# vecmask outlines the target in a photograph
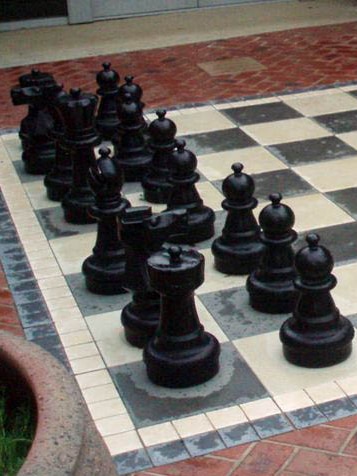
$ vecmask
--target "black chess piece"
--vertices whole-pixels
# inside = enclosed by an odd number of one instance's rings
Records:
[[[59,85],[55,83],[43,87],[44,98],[50,113],[54,121],[54,126],[50,134],[55,142],[55,158],[53,167],[44,179],[44,184],[46,188],[47,196],[50,200],[57,201],[61,201],[69,190],[72,183],[72,165],[70,153],[70,149],[66,145],[64,141],[64,126],[62,118],[59,111],[56,106],[60,100],[69,99],[69,95],[63,90],[63,85]]]
[[[156,334],[148,343],[144,350],[143,356],[149,379],[154,383],[165,387],[180,388],[201,384],[215,376],[219,369],[219,363],[220,345],[214,336],[205,331],[199,320],[195,306],[194,297],[194,290],[204,282],[204,256],[194,249],[183,250],[178,246],[173,246],[151,256],[148,260],[148,269],[151,285],[161,296],[161,311],[159,327]]]
[[[176,232],[178,226],[182,227],[182,222],[186,221],[186,213],[183,209],[152,216],[151,207],[133,207],[125,210],[121,218],[121,235],[125,249],[126,261],[126,279],[125,284],[133,293],[132,301],[123,308],[121,318],[127,341],[132,345],[142,348],[154,334],[158,327],[160,311],[160,295],[152,289],[150,285],[147,268],[147,260],[149,256],[158,251],[171,234]]]
[[[291,208],[284,204],[280,203],[282,198],[281,193],[274,193],[269,196],[272,203],[264,208],[260,213],[259,218],[259,222],[262,229],[261,238],[265,248],[258,268],[251,273],[247,280],[247,289],[249,293],[251,306],[258,311],[272,314],[290,312],[293,310],[297,297],[297,291],[293,284],[293,280],[296,276],[294,264],[294,253],[292,247],[292,243],[297,239],[297,234],[292,228],[295,221],[295,217]]]
[[[118,110],[118,103],[119,87],[118,85],[120,78],[117,72],[111,68],[111,62],[105,62],[102,64],[103,70],[98,73],[96,77],[96,80],[99,86],[97,93],[101,98],[98,109],[96,120],[96,127],[105,140],[111,140],[113,136],[117,131],[119,123]]]
[[[175,243],[184,243],[193,244],[208,239],[214,235],[214,225],[215,215],[212,209],[204,205],[195,185],[200,177],[196,170],[197,164],[197,157],[190,151],[184,148],[186,144],[184,140],[176,140],[177,150],[172,153],[172,157],[170,171],[171,171],[170,180],[172,184],[172,189],[167,202],[167,210],[180,209],[187,209],[188,215],[188,223],[186,229],[176,238],[170,240]]]
[[[304,247],[296,254],[295,263],[298,275],[294,281],[295,286],[299,293],[298,299],[292,316],[284,322],[280,330],[280,339],[283,345],[283,352],[286,359],[296,365],[313,368],[330,366],[344,361],[350,354],[352,350],[352,340],[354,336],[354,329],[350,321],[341,315],[335,304],[330,292],[337,285],[337,280],[331,272],[333,268],[333,259],[329,250],[319,244],[320,237],[316,234],[312,233],[307,235],[306,239],[308,246]]]
[[[125,101],[126,94],[130,94],[135,102],[139,102],[142,110],[143,110],[146,104],[142,101],[143,91],[140,85],[134,82],[134,76],[128,75],[124,77],[125,82],[119,88],[119,94],[118,98],[120,103]]]
[[[82,93],[79,88],[72,88],[68,98],[64,98],[59,101],[57,106],[62,116],[64,125],[64,135],[63,139],[64,143],[70,150],[72,165],[72,181],[71,188],[64,197],[62,201],[62,206],[64,210],[64,217],[67,222],[78,224],[92,223],[96,221],[89,213],[89,209],[94,203],[94,196],[88,184],[88,171],[90,166],[95,164],[94,147],[99,144],[101,140],[94,126],[94,115],[97,102],[97,96],[87,93]]]
[[[122,172],[116,160],[110,158],[110,148],[102,147],[99,151],[100,156],[95,165],[90,167],[88,180],[95,196],[95,203],[90,209],[90,213],[98,222],[98,226],[96,243],[93,249],[93,254],[86,259],[81,267],[84,275],[87,289],[96,294],[112,295],[127,292],[124,288],[125,278],[125,251],[120,236],[120,218],[126,208],[130,206],[129,201],[121,197],[121,190],[123,183]]]
[[[236,163],[231,166],[234,173],[228,176],[223,182],[222,189],[225,199],[222,203],[222,207],[227,211],[227,216],[225,225],[222,231],[222,235],[213,242],[212,249],[216,269],[222,273],[240,275],[249,273],[256,269],[260,261],[264,247],[263,243],[260,240],[260,228],[253,214],[253,210],[257,205],[257,200],[253,196],[255,185],[252,177],[242,172],[244,166],[240,163]]]
[[[166,111],[161,109],[156,112],[158,117],[150,125],[148,129],[149,137],[149,146],[154,152],[148,172],[142,179],[142,185],[144,192],[144,199],[153,203],[167,203],[168,198],[172,188],[172,184],[169,180],[170,174],[170,164],[173,151],[175,147],[175,137],[177,130],[175,123],[166,117]]]
[[[114,144],[115,156],[123,169],[125,181],[140,181],[147,172],[152,159],[152,155],[149,151],[147,147],[144,135],[145,123],[143,117],[143,113],[141,103],[133,98],[130,93],[126,93],[123,102],[120,107],[119,119],[120,123],[118,128],[119,132],[112,139]]]
[[[41,71],[37,69],[32,69],[31,72],[20,76],[18,80],[19,81],[18,85],[11,89],[11,95],[14,105],[19,105],[24,103],[14,101],[14,95],[16,99],[19,89],[30,87],[39,87],[40,89],[47,84],[54,84],[55,82],[53,75],[49,73]],[[37,104],[35,103],[28,102],[28,113],[22,120],[20,125],[19,136],[24,150],[32,141],[31,138],[32,132],[36,130],[36,123],[38,116],[38,112]]]
[[[22,141],[23,148],[22,159],[24,163],[25,171],[30,174],[46,174],[51,170],[54,164],[55,156],[55,143],[52,137],[52,132],[54,125],[54,121],[48,109],[43,93],[43,87],[35,86],[29,86],[27,87],[18,87],[12,88],[11,93],[12,101],[14,105],[29,105],[30,113],[24,120],[20,137]]]

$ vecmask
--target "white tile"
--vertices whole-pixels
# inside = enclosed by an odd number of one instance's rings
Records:
[[[198,415],[192,416],[180,419],[173,420],[172,422],[175,428],[179,434],[181,438],[184,438],[202,433],[208,432],[214,429],[208,418],[203,413]]]
[[[71,319],[68,319],[54,322],[57,330],[59,334],[63,334],[72,333],[76,331],[86,330],[87,328],[86,322],[85,322],[83,318],[75,318]]]
[[[67,288],[67,283],[64,277],[62,276],[55,276],[57,277],[52,277],[40,279],[38,280],[38,284],[41,290],[41,291],[53,289],[60,287],[66,286]]]
[[[357,148],[357,131],[353,131],[345,133],[337,134],[336,133],[336,137],[337,137],[349,145],[355,148]]]
[[[342,315],[346,315],[347,316],[352,314],[357,313],[357,297],[355,289],[356,280],[357,272],[357,263],[352,263],[347,265],[336,267],[334,268],[333,273],[337,279],[337,285],[332,291],[332,295],[335,301],[335,303],[339,309]]]
[[[295,410],[309,407],[314,405],[314,401],[309,397],[305,391],[301,390],[297,390],[297,391],[286,393],[279,395],[275,396],[274,399],[277,404],[283,412],[290,412]]]
[[[66,296],[62,297],[59,297],[51,299],[47,299],[46,302],[47,306],[50,311],[55,310],[65,309],[72,308],[76,305],[76,303],[75,299],[71,296]]]
[[[75,319],[82,318],[82,314],[77,306],[73,306],[72,308],[51,310],[51,314],[52,318],[55,322],[60,321],[67,321]],[[82,320],[85,322],[83,319]]]
[[[103,437],[110,435],[118,434],[122,432],[126,432],[132,430],[135,428],[130,418],[126,413],[121,415],[117,415],[101,419],[95,421],[96,426],[98,430]]]
[[[104,440],[108,448],[111,455],[116,455],[127,452],[136,450],[142,448],[142,444],[136,432],[137,431],[129,431],[118,434],[104,437]]]
[[[109,372],[105,369],[106,370],[99,370],[91,372],[81,374],[76,376],[76,379],[80,388],[85,389],[101,385],[104,385],[112,382]]]
[[[44,288],[44,289],[40,286],[42,294],[45,300],[49,300],[59,298],[68,297],[73,295],[68,287],[69,286],[60,286],[56,287]]]
[[[196,110],[191,113],[187,113],[180,116],[175,116],[174,121],[177,127],[177,135],[183,135],[207,132],[228,129],[234,127],[236,125],[219,112],[213,109],[208,111],[200,111]],[[166,117],[170,117],[169,112]]]
[[[40,270],[33,270],[33,273],[36,279],[41,279],[53,277],[60,276],[62,275],[61,271],[57,265],[56,265],[48,267],[39,269]]]
[[[98,355],[98,350],[96,346],[93,342],[87,342],[89,343],[80,344],[67,347],[65,349],[67,355],[70,360],[74,359],[87,357],[95,355]]]
[[[105,365],[102,359],[99,354],[97,355],[79,359],[76,359],[70,360],[70,364],[74,373],[74,374],[78,374],[88,372],[105,368]]]
[[[211,314],[197,296],[195,300],[196,307],[200,322],[203,326],[206,331],[214,335],[221,344],[229,340],[221,328],[214,319]]]
[[[306,388],[306,392],[312,399],[316,404],[319,404],[346,397],[345,393],[342,390],[335,382],[330,381],[325,383]]]
[[[177,432],[171,422],[163,423],[139,429],[138,432],[145,446],[151,446],[166,443],[172,441],[179,440],[180,438]]]
[[[357,99],[345,92],[335,90],[332,92],[328,93],[320,91],[322,93],[317,95],[299,96],[301,97],[296,96],[293,98],[286,96],[284,102],[306,116],[316,116],[326,114],[330,114],[355,109],[357,109]]]
[[[34,259],[30,260],[30,264],[32,269],[35,271],[41,270],[47,268],[56,267],[57,263],[54,257],[52,256],[51,256],[47,258]]]
[[[280,413],[280,409],[271,398],[265,398],[263,399],[257,400],[246,403],[240,405],[241,408],[247,416],[249,420],[254,420],[267,417],[273,415]]]
[[[118,397],[118,393],[112,382],[107,384],[100,385],[82,390],[83,396],[87,404],[92,403],[109,400],[113,399]]]
[[[235,406],[224,408],[218,410],[207,412],[206,415],[216,429],[219,429],[238,424],[242,423],[247,422],[247,417],[238,405]]]
[[[67,334],[62,334],[61,337],[61,341],[64,347],[68,347],[75,346],[80,344],[89,343],[93,341],[93,339],[88,329],[83,329],[85,330],[82,330],[71,332]]]
[[[24,188],[34,209],[51,208],[58,207],[60,203],[47,199],[46,189],[42,181],[33,181],[31,182],[24,183]]]
[[[354,377],[349,377],[338,379],[337,382],[336,382],[346,395],[350,396],[354,396],[357,395],[357,376],[352,376]]]
[[[144,198],[143,192],[137,192],[139,193],[135,193],[125,194],[125,199],[126,197],[129,201],[132,207],[143,206],[149,206],[152,208],[152,212],[155,213],[159,213],[166,209],[168,205],[164,204],[155,204],[147,202]]]
[[[86,258],[92,254],[92,249],[96,240],[96,232],[88,232],[90,233],[85,233],[63,238],[58,238],[50,241],[51,247],[58,261],[64,275],[65,274],[80,273],[83,262]]]
[[[99,402],[88,404],[88,407],[93,419],[96,420],[108,417],[127,413],[126,412],[126,408],[120,398],[115,398],[115,399]]]
[[[197,190],[204,202],[204,205],[209,207],[216,211],[221,210],[221,204],[224,197],[215,186],[208,181],[204,181],[196,183]]]

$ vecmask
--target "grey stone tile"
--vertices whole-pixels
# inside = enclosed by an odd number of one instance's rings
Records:
[[[350,399],[346,397],[332,401],[318,404],[318,406],[322,413],[330,420],[334,420],[345,417],[353,415],[357,413],[357,408]]]
[[[260,437],[261,438],[265,438],[290,431],[294,429],[291,424],[284,415],[280,414],[276,414],[268,417],[252,421],[252,424],[255,430]]]
[[[127,452],[114,457],[114,462],[119,476],[123,475],[127,475],[137,471],[141,471],[148,468],[152,467],[152,464],[148,455],[145,449],[141,449],[133,451]]]
[[[182,440],[175,441],[145,448],[146,449],[152,462],[154,466],[159,466],[184,460],[189,458],[190,456]]]
[[[223,441],[217,431],[214,431],[191,437],[184,438],[183,441],[188,451],[192,457],[202,456],[211,452],[220,450],[225,448]]]
[[[79,225],[68,223],[65,221],[62,207],[58,206],[58,207],[47,208],[36,210],[36,215],[48,240],[72,236],[82,233],[94,232],[97,228],[96,223]]]
[[[257,441],[259,438],[256,432],[251,424],[249,422],[231,426],[217,430],[221,438],[227,447],[232,447],[238,445],[255,441]]]
[[[323,423],[327,421],[327,419],[319,409],[316,405],[312,407],[310,407],[287,412],[286,413],[287,418],[291,421],[295,428],[299,429]]]

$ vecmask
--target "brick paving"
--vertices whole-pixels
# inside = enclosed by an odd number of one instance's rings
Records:
[[[347,24],[300,29],[144,51],[41,64],[39,68],[53,73],[59,82],[63,82],[66,88],[77,86],[90,91],[96,90],[95,75],[104,60],[109,60],[121,75],[133,74],[144,89],[145,100],[148,107],[169,106],[226,99],[327,85],[356,80],[357,62],[357,22]],[[272,475],[289,476],[300,475],[323,476],[352,476],[357,474],[357,415],[318,426],[280,435],[260,442],[238,446],[200,457],[138,473],[135,476],[267,476]],[[0,128],[17,127],[25,112],[25,107],[13,107],[9,98],[9,88],[17,82],[18,75],[28,72],[31,66],[3,69],[0,90]],[[3,271],[0,266],[0,328],[23,336],[21,325]],[[211,76],[197,65],[198,63],[248,57],[263,65],[263,70]]]

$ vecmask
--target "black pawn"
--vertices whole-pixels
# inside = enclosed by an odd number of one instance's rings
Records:
[[[169,180],[170,172],[170,165],[172,157],[172,153],[175,147],[175,137],[177,130],[175,123],[166,117],[166,110],[158,110],[156,113],[158,117],[150,125],[148,130],[150,139],[149,146],[154,152],[148,173],[143,177],[142,184],[145,200],[154,203],[167,203],[168,198],[172,188],[172,185]]]
[[[283,352],[286,359],[290,362],[299,366],[316,368],[334,365],[343,361],[349,356],[352,350],[352,340],[354,336],[354,328],[349,320],[341,316],[335,304],[330,292],[338,284],[335,276],[331,274],[333,267],[333,259],[328,249],[323,246],[319,245],[319,236],[312,233],[305,237],[308,245],[300,250],[296,256],[295,263],[298,275],[294,282],[299,294],[298,300],[292,317],[285,321],[280,330],[280,338],[283,344]]]
[[[121,235],[125,249],[126,261],[126,287],[133,291],[132,301],[123,308],[121,318],[127,341],[132,345],[142,348],[154,334],[158,327],[160,312],[160,298],[158,293],[151,288],[147,268],[147,260],[153,253],[158,251],[171,234],[175,232],[179,223],[185,219],[186,213],[182,210],[152,216],[151,207],[133,207],[125,210],[121,220]]]
[[[204,282],[204,257],[194,249],[183,250],[176,245],[166,250],[157,253],[148,258],[148,268],[151,285],[161,296],[161,311],[159,328],[156,334],[145,347],[143,356],[149,378],[153,383],[166,387],[179,388],[202,384],[216,375],[219,369],[219,363],[220,345],[214,336],[206,332],[200,323],[195,306],[194,297],[194,290]]]
[[[187,209],[188,215],[188,224],[182,232],[180,236],[170,240],[175,243],[184,243],[193,244],[211,238],[214,234],[214,225],[215,215],[212,209],[204,205],[195,185],[200,177],[196,170],[197,164],[197,158],[193,153],[185,148],[186,144],[184,140],[176,140],[177,150],[173,152],[170,170],[171,170],[170,180],[172,185],[172,189],[167,202],[167,210],[180,209]]]
[[[125,254],[123,245],[120,238],[119,220],[124,211],[130,204],[127,200],[121,197],[122,177],[122,172],[117,162],[109,157],[111,151],[106,147],[102,147],[99,151],[100,157],[95,165],[89,169],[89,183],[96,197],[95,205],[91,206],[90,213],[98,222],[98,227],[96,243],[93,249],[93,254],[84,261],[82,268],[88,290],[96,294],[112,295],[125,292],[124,286],[125,278]]]
[[[115,155],[123,170],[125,181],[140,181],[147,172],[153,155],[148,151],[144,135],[144,130],[146,126],[143,117],[143,113],[141,103],[135,100],[130,93],[126,93],[123,102],[120,107],[120,112],[119,117],[120,121],[118,134],[113,137],[113,142],[115,151]]]
[[[284,204],[280,204],[282,197],[280,193],[274,193],[269,196],[272,203],[264,208],[259,215],[259,222],[262,229],[261,239],[265,247],[260,263],[257,269],[250,274],[247,281],[247,287],[250,297],[250,303],[253,308],[261,312],[270,313],[285,313],[293,310],[297,297],[297,292],[292,281],[296,276],[294,264],[294,253],[292,247],[292,243],[297,239],[297,234],[292,228],[295,221],[295,217],[291,208]]]
[[[70,149],[66,145],[64,141],[64,125],[60,114],[57,108],[58,102],[69,97],[67,93],[63,89],[62,85],[55,84],[43,87],[44,95],[49,110],[54,120],[54,126],[51,132],[51,136],[55,142],[56,147],[55,162],[53,167],[49,173],[44,177],[44,184],[46,188],[48,199],[55,201],[61,201],[69,190],[72,183],[72,165],[70,153]]]
[[[98,73],[96,77],[96,80],[99,86],[97,93],[101,98],[98,109],[96,121],[96,125],[98,130],[106,140],[111,140],[113,136],[117,131],[119,123],[118,110],[118,102],[119,88],[118,84],[120,79],[118,74],[115,70],[111,69],[111,63],[107,62],[102,64],[103,70]]]
[[[243,166],[240,162],[232,165],[233,174],[229,175],[223,182],[222,189],[223,193],[226,198],[222,203],[222,207],[227,211],[227,216],[225,225],[222,231],[222,235],[213,242],[212,249],[216,269],[222,273],[239,275],[251,273],[258,266],[264,247],[260,239],[260,228],[253,214],[253,210],[257,205],[257,201],[253,196],[255,186],[252,177],[242,172]]]
[[[126,94],[130,94],[134,101],[139,102],[142,109],[144,109],[145,105],[145,104],[142,100],[143,92],[142,88],[136,83],[134,83],[134,77],[130,75],[128,75],[124,77],[125,82],[119,88],[119,102],[124,102]]]
[[[89,209],[94,203],[94,196],[88,184],[88,171],[90,166],[95,164],[94,146],[98,145],[101,141],[94,124],[94,115],[97,102],[97,96],[87,93],[82,93],[80,89],[75,88],[70,90],[69,96],[60,100],[57,106],[63,119],[64,127],[64,145],[70,149],[72,165],[73,176],[71,187],[62,200],[62,206],[64,210],[64,217],[67,222],[78,224],[92,223],[96,221],[89,213]]]

